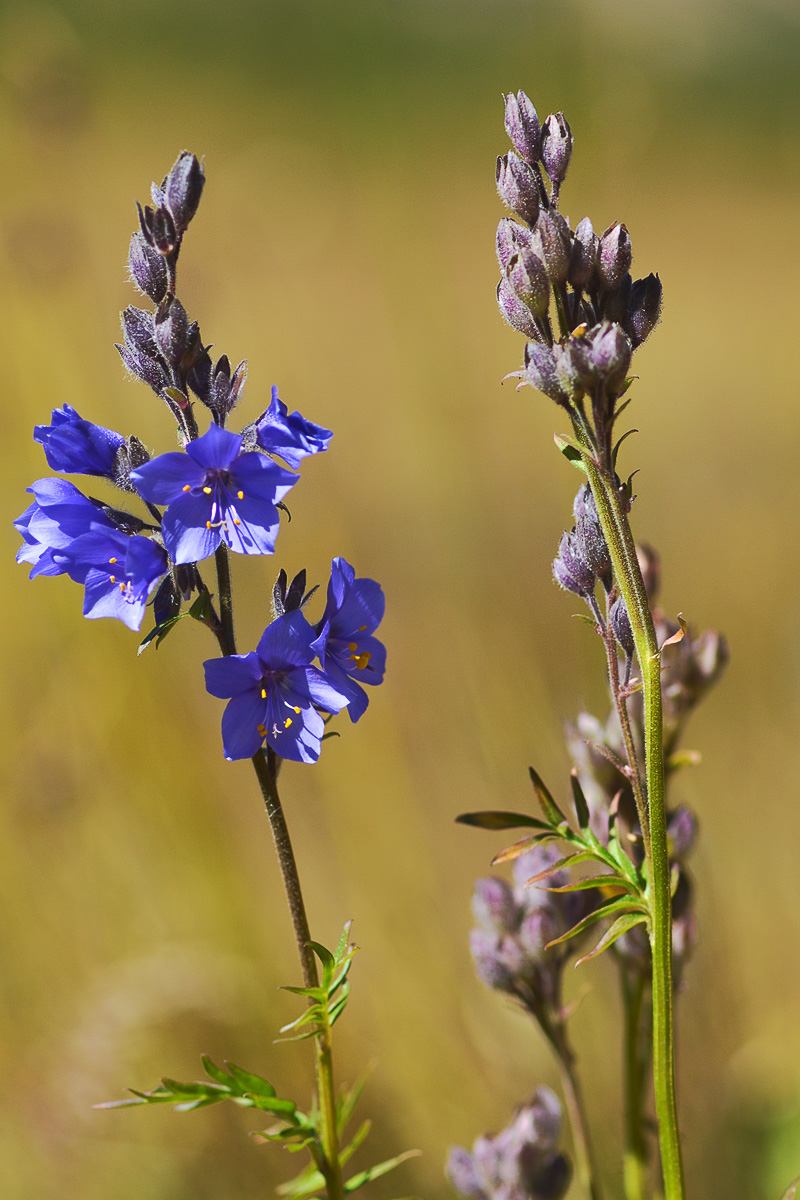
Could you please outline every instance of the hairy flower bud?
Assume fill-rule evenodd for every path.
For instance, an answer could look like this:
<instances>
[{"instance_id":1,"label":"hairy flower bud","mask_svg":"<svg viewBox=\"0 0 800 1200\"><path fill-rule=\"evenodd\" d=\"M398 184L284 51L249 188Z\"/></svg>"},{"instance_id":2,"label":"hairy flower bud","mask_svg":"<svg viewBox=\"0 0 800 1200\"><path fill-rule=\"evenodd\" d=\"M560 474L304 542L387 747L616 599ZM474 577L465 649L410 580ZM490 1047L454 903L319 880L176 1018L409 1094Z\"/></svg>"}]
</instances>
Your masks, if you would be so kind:
<instances>
[{"instance_id":1,"label":"hairy flower bud","mask_svg":"<svg viewBox=\"0 0 800 1200\"><path fill-rule=\"evenodd\" d=\"M662 286L658 275L652 273L644 279L637 280L633 283L629 297L627 313L623 323L626 331L635 349L644 342L660 319L662 296Z\"/></svg>"},{"instance_id":2,"label":"hairy flower bud","mask_svg":"<svg viewBox=\"0 0 800 1200\"><path fill-rule=\"evenodd\" d=\"M498 933L512 933L519 927L520 913L511 888L504 879L489 877L476 881L472 899L472 909L474 917L481 928Z\"/></svg>"},{"instance_id":3,"label":"hairy flower bud","mask_svg":"<svg viewBox=\"0 0 800 1200\"><path fill-rule=\"evenodd\" d=\"M162 256L147 242L141 232L135 232L131 239L128 262L132 280L140 291L156 303L160 303L166 294L168 286L168 278L167 267Z\"/></svg>"},{"instance_id":4,"label":"hairy flower bud","mask_svg":"<svg viewBox=\"0 0 800 1200\"><path fill-rule=\"evenodd\" d=\"M595 274L599 244L599 238L595 233L590 219L586 216L577 225L572 242L569 270L567 278L571 286L576 289L586 289L591 286Z\"/></svg>"},{"instance_id":5,"label":"hairy flower bud","mask_svg":"<svg viewBox=\"0 0 800 1200\"><path fill-rule=\"evenodd\" d=\"M496 174L497 190L504 203L514 212L531 225L535 225L539 212L539 190L537 178L532 168L511 151L508 154L497 159Z\"/></svg>"},{"instance_id":6,"label":"hairy flower bud","mask_svg":"<svg viewBox=\"0 0 800 1200\"><path fill-rule=\"evenodd\" d=\"M616 396L623 388L631 362L632 348L630 341L619 325L605 321L590 331L587 339L590 345L590 356L598 379L604 383L607 393L611 396Z\"/></svg>"},{"instance_id":7,"label":"hairy flower bud","mask_svg":"<svg viewBox=\"0 0 800 1200\"><path fill-rule=\"evenodd\" d=\"M603 315L605 320L622 325L627 316L632 286L632 277L630 272L626 272L617 288L612 291L605 292L603 302Z\"/></svg>"},{"instance_id":8,"label":"hairy flower bud","mask_svg":"<svg viewBox=\"0 0 800 1200\"><path fill-rule=\"evenodd\" d=\"M552 283L559 284L566 280L569 270L571 254L571 241L568 228L563 218L558 213L541 210L534 234L534 250L539 252L547 271L548 276Z\"/></svg>"},{"instance_id":9,"label":"hairy flower bud","mask_svg":"<svg viewBox=\"0 0 800 1200\"><path fill-rule=\"evenodd\" d=\"M670 858L680 861L688 855L693 847L697 837L698 829L698 823L695 815L686 805L681 805L668 815L667 832L670 842Z\"/></svg>"},{"instance_id":10,"label":"hairy flower bud","mask_svg":"<svg viewBox=\"0 0 800 1200\"><path fill-rule=\"evenodd\" d=\"M609 617L611 628L617 641L629 659L635 652L635 644L629 616L623 597L621 595L614 601L609 613Z\"/></svg>"},{"instance_id":11,"label":"hairy flower bud","mask_svg":"<svg viewBox=\"0 0 800 1200\"><path fill-rule=\"evenodd\" d=\"M557 370L557 361L554 350L535 342L526 343L524 378L532 386L560 404L567 406L569 399L569 394L560 381Z\"/></svg>"},{"instance_id":12,"label":"hairy flower bud","mask_svg":"<svg viewBox=\"0 0 800 1200\"><path fill-rule=\"evenodd\" d=\"M186 151L182 151L166 179L164 186L164 201L168 207L178 231L183 233L197 211L205 182L203 167L198 158Z\"/></svg>"},{"instance_id":13,"label":"hairy flower bud","mask_svg":"<svg viewBox=\"0 0 800 1200\"><path fill-rule=\"evenodd\" d=\"M560 184L565 178L571 157L573 140L570 128L563 114L559 112L548 116L542 128L541 157L551 183Z\"/></svg>"},{"instance_id":14,"label":"hairy flower bud","mask_svg":"<svg viewBox=\"0 0 800 1200\"><path fill-rule=\"evenodd\" d=\"M121 314L121 322L126 348L153 357L158 357L158 347L155 340L154 315L146 310L141 310L133 306L128 306Z\"/></svg>"},{"instance_id":15,"label":"hairy flower bud","mask_svg":"<svg viewBox=\"0 0 800 1200\"><path fill-rule=\"evenodd\" d=\"M500 279L497 289L497 301L502 315L509 325L529 338L537 339L540 335L531 312L517 296L508 279Z\"/></svg>"},{"instance_id":16,"label":"hairy flower bud","mask_svg":"<svg viewBox=\"0 0 800 1200\"><path fill-rule=\"evenodd\" d=\"M162 356L170 366L177 367L181 362L187 349L189 324L186 312L181 303L174 297L166 308L156 314L154 330L156 343Z\"/></svg>"},{"instance_id":17,"label":"hairy flower bud","mask_svg":"<svg viewBox=\"0 0 800 1200\"><path fill-rule=\"evenodd\" d=\"M515 149L522 158L532 165L541 158L541 128L535 108L523 90L516 93L505 96L505 129Z\"/></svg>"},{"instance_id":18,"label":"hairy flower bud","mask_svg":"<svg viewBox=\"0 0 800 1200\"><path fill-rule=\"evenodd\" d=\"M637 558L641 572L647 596L652 605L657 598L660 590L660 559L658 554L649 544L637 543L636 548Z\"/></svg>"},{"instance_id":19,"label":"hairy flower bud","mask_svg":"<svg viewBox=\"0 0 800 1200\"><path fill-rule=\"evenodd\" d=\"M575 538L579 554L589 565L608 593L611 589L613 580L610 553L601 527L592 493L587 483L580 489L574 505L576 520Z\"/></svg>"},{"instance_id":20,"label":"hairy flower bud","mask_svg":"<svg viewBox=\"0 0 800 1200\"><path fill-rule=\"evenodd\" d=\"M501 939L497 934L483 930L475 929L470 932L470 948L476 972L481 981L494 990L514 993L517 983L517 977L521 951L514 952L515 944L511 938L506 937Z\"/></svg>"},{"instance_id":21,"label":"hairy flower bud","mask_svg":"<svg viewBox=\"0 0 800 1200\"><path fill-rule=\"evenodd\" d=\"M594 593L596 578L595 573L583 556L574 530L570 533L564 532L560 541L558 554L553 563L553 573L557 583L563 588L586 599Z\"/></svg>"},{"instance_id":22,"label":"hairy flower bud","mask_svg":"<svg viewBox=\"0 0 800 1200\"><path fill-rule=\"evenodd\" d=\"M543 320L548 312L550 300L550 286L545 266L532 249L522 245L517 254L510 260L508 270L508 279L518 299L539 319Z\"/></svg>"},{"instance_id":23,"label":"hairy flower bud","mask_svg":"<svg viewBox=\"0 0 800 1200\"><path fill-rule=\"evenodd\" d=\"M600 239L597 262L598 277L604 290L613 291L620 286L625 275L630 270L632 259L632 247L628 231L624 224L616 223L607 229Z\"/></svg>"}]
</instances>

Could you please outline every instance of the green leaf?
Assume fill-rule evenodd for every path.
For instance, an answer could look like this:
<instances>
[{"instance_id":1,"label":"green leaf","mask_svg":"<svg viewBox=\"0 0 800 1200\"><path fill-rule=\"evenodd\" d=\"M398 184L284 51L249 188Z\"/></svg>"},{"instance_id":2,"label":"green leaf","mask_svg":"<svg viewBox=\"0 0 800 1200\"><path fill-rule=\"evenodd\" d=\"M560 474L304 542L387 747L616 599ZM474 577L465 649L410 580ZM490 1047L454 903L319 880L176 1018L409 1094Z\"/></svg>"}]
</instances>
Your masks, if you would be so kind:
<instances>
[{"instance_id":1,"label":"green leaf","mask_svg":"<svg viewBox=\"0 0 800 1200\"><path fill-rule=\"evenodd\" d=\"M612 465L616 468L617 457L621 446L624 441L633 434L638 433L638 429L631 429L621 436L616 443L612 451Z\"/></svg>"},{"instance_id":2,"label":"green leaf","mask_svg":"<svg viewBox=\"0 0 800 1200\"><path fill-rule=\"evenodd\" d=\"M582 787L578 778L577 772L574 768L571 772L571 784L578 823L581 831L585 833L589 830L589 811L587 802Z\"/></svg>"},{"instance_id":3,"label":"green leaf","mask_svg":"<svg viewBox=\"0 0 800 1200\"><path fill-rule=\"evenodd\" d=\"M520 857L533 847L548 841L559 840L563 837L560 832L547 832L534 835L515 843L498 853L492 860L491 865L499 865L516 859Z\"/></svg>"},{"instance_id":4,"label":"green leaf","mask_svg":"<svg viewBox=\"0 0 800 1200\"><path fill-rule=\"evenodd\" d=\"M207 590L203 589L198 594L186 615L194 619L205 623L213 614L210 595Z\"/></svg>"},{"instance_id":5,"label":"green leaf","mask_svg":"<svg viewBox=\"0 0 800 1200\"><path fill-rule=\"evenodd\" d=\"M673 752L666 760L665 765L666 770L670 771L674 771L688 767L692 767L700 765L702 758L701 753L697 751L687 750Z\"/></svg>"},{"instance_id":6,"label":"green leaf","mask_svg":"<svg viewBox=\"0 0 800 1200\"><path fill-rule=\"evenodd\" d=\"M604 934L592 951L576 960L576 967L587 961L596 958L611 946L621 936L639 924L646 923L647 917L640 913L628 913L618 917Z\"/></svg>"},{"instance_id":7,"label":"green leaf","mask_svg":"<svg viewBox=\"0 0 800 1200\"><path fill-rule=\"evenodd\" d=\"M239 1085L243 1092L262 1097L275 1098L277 1094L273 1086L261 1077L245 1070L230 1062L225 1063L230 1073Z\"/></svg>"},{"instance_id":8,"label":"green leaf","mask_svg":"<svg viewBox=\"0 0 800 1200\"><path fill-rule=\"evenodd\" d=\"M578 446L570 439L563 435L555 434L554 436L555 444L570 464L586 475L586 468L584 464L584 454Z\"/></svg>"},{"instance_id":9,"label":"green leaf","mask_svg":"<svg viewBox=\"0 0 800 1200\"><path fill-rule=\"evenodd\" d=\"M335 965L334 955L321 944L310 940L309 945L321 962L324 971L332 972Z\"/></svg>"},{"instance_id":10,"label":"green leaf","mask_svg":"<svg viewBox=\"0 0 800 1200\"><path fill-rule=\"evenodd\" d=\"M325 1178L313 1162L295 1178L282 1184L275 1189L279 1196L300 1197L324 1190L326 1185Z\"/></svg>"},{"instance_id":11,"label":"green leaf","mask_svg":"<svg viewBox=\"0 0 800 1200\"><path fill-rule=\"evenodd\" d=\"M597 857L592 850L584 850L566 855L548 867L526 880L524 886L532 886L558 872L568 866L574 866L586 861L597 861Z\"/></svg>"},{"instance_id":12,"label":"green leaf","mask_svg":"<svg viewBox=\"0 0 800 1200\"><path fill-rule=\"evenodd\" d=\"M282 985L279 990L285 990L291 993L312 999L319 1003L324 1001L327 997L327 989L320 987L299 987L286 985Z\"/></svg>"},{"instance_id":13,"label":"green leaf","mask_svg":"<svg viewBox=\"0 0 800 1200\"><path fill-rule=\"evenodd\" d=\"M375 1061L369 1063L355 1083L349 1088L343 1088L337 1102L337 1129L340 1139L351 1119L354 1111L363 1092L369 1077L375 1067Z\"/></svg>"},{"instance_id":14,"label":"green leaf","mask_svg":"<svg viewBox=\"0 0 800 1200\"><path fill-rule=\"evenodd\" d=\"M233 1077L227 1072L221 1068L217 1067L208 1055L201 1055L201 1060L206 1073L215 1081L225 1087L232 1088L234 1083Z\"/></svg>"},{"instance_id":15,"label":"green leaf","mask_svg":"<svg viewBox=\"0 0 800 1200\"><path fill-rule=\"evenodd\" d=\"M781 1200L796 1200L798 1193L798 1189L800 1189L800 1177L798 1177L789 1187L785 1192L781 1198Z\"/></svg>"},{"instance_id":16,"label":"green leaf","mask_svg":"<svg viewBox=\"0 0 800 1200\"><path fill-rule=\"evenodd\" d=\"M543 830L549 830L552 826L525 814L505 811L484 811L460 814L455 822L486 829L495 830L518 828L533 828Z\"/></svg>"},{"instance_id":17,"label":"green leaf","mask_svg":"<svg viewBox=\"0 0 800 1200\"><path fill-rule=\"evenodd\" d=\"M363 1143L370 1132L371 1126L371 1122L368 1118L362 1124L350 1142L340 1153L340 1162L342 1166L353 1156Z\"/></svg>"},{"instance_id":18,"label":"green leaf","mask_svg":"<svg viewBox=\"0 0 800 1200\"><path fill-rule=\"evenodd\" d=\"M533 767L529 767L529 774L539 803L545 817L551 825L556 826L567 823L567 819L558 806L541 778Z\"/></svg>"},{"instance_id":19,"label":"green leaf","mask_svg":"<svg viewBox=\"0 0 800 1200\"><path fill-rule=\"evenodd\" d=\"M422 1152L418 1150L410 1150L359 1173L345 1182L343 1192L348 1194L374 1179L378 1178L394 1169L409 1158L417 1156Z\"/></svg>"},{"instance_id":20,"label":"green leaf","mask_svg":"<svg viewBox=\"0 0 800 1200\"><path fill-rule=\"evenodd\" d=\"M155 640L156 647L158 647L163 640L176 625L180 619L188 614L179 612L178 614L159 625L156 625L143 639L140 643L137 652L137 656L142 654L149 644Z\"/></svg>"},{"instance_id":21,"label":"green leaf","mask_svg":"<svg viewBox=\"0 0 800 1200\"><path fill-rule=\"evenodd\" d=\"M621 888L630 893L638 894L638 889L630 881L623 879L617 874L608 873L575 880L565 885L553 887L549 887L542 889L554 893L563 893L587 890L611 886Z\"/></svg>"},{"instance_id":22,"label":"green leaf","mask_svg":"<svg viewBox=\"0 0 800 1200\"><path fill-rule=\"evenodd\" d=\"M624 912L644 912L643 907L625 896L608 902L589 914L564 934L548 943L545 949L564 942L572 938L597 921L605 917Z\"/></svg>"}]
</instances>

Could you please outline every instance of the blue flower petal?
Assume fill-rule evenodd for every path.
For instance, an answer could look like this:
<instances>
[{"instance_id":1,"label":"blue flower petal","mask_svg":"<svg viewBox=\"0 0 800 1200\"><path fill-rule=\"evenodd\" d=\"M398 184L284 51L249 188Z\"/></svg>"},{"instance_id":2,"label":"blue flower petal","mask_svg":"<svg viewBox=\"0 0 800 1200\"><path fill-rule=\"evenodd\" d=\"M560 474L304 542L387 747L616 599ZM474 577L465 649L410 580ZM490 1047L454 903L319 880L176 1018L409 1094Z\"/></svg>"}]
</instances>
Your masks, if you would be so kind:
<instances>
[{"instance_id":1,"label":"blue flower petal","mask_svg":"<svg viewBox=\"0 0 800 1200\"><path fill-rule=\"evenodd\" d=\"M255 683L261 685L262 669L258 656L253 652L243 655L233 655L204 661L206 689L213 696L223 699L231 698L253 688Z\"/></svg>"},{"instance_id":2,"label":"blue flower petal","mask_svg":"<svg viewBox=\"0 0 800 1200\"><path fill-rule=\"evenodd\" d=\"M241 449L241 436L212 424L207 433L187 444L186 454L204 469L226 469L233 463Z\"/></svg>"},{"instance_id":3,"label":"blue flower petal","mask_svg":"<svg viewBox=\"0 0 800 1200\"><path fill-rule=\"evenodd\" d=\"M212 524L209 529L212 512L212 497L201 494L186 493L170 503L162 520L162 532L165 544L172 560L177 564L199 562L213 554L221 540L219 527Z\"/></svg>"},{"instance_id":4,"label":"blue flower petal","mask_svg":"<svg viewBox=\"0 0 800 1200\"><path fill-rule=\"evenodd\" d=\"M251 757L260 749L264 737L258 730L258 725L264 725L267 705L259 689L255 688L241 693L233 697L226 707L222 721L222 732L224 753L227 760L237 760Z\"/></svg>"},{"instance_id":5,"label":"blue flower petal","mask_svg":"<svg viewBox=\"0 0 800 1200\"><path fill-rule=\"evenodd\" d=\"M131 472L131 479L140 494L145 500L155 504L170 504L179 498L186 487L200 486L205 478L205 470L186 453L176 451L161 455L137 468Z\"/></svg>"}]
</instances>

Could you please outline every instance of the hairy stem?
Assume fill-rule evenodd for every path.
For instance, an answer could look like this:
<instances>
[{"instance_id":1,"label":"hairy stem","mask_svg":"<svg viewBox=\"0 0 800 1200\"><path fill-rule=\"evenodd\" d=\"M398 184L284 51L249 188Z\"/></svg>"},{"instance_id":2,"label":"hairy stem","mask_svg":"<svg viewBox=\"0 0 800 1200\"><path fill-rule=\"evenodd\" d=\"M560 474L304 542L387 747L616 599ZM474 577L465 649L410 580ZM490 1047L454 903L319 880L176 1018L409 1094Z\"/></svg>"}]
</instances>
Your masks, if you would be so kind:
<instances>
[{"instance_id":1,"label":"hairy stem","mask_svg":"<svg viewBox=\"0 0 800 1200\"><path fill-rule=\"evenodd\" d=\"M619 665L613 632L607 621L603 635L607 654L610 689L622 732L628 764L631 772L630 780L636 804L647 861L651 858L650 838L646 799L643 788L639 762L627 707L627 701L620 688Z\"/></svg>"},{"instance_id":2,"label":"hairy stem","mask_svg":"<svg viewBox=\"0 0 800 1200\"><path fill-rule=\"evenodd\" d=\"M674 1055L670 871L666 827L666 807L659 647L625 506L614 476L596 461L577 421L573 428L586 451L583 460L611 556L617 582L626 604L631 623L643 683L645 758L651 851L648 861L648 897L651 916L648 925L652 954L654 1087L664 1182L665 1200L684 1200L685 1194L676 1101Z\"/></svg>"},{"instance_id":3,"label":"hairy stem","mask_svg":"<svg viewBox=\"0 0 800 1200\"><path fill-rule=\"evenodd\" d=\"M644 1041L647 1033L642 1024L645 1003L646 977L639 971L630 972L622 965L620 972L624 1011L625 1114L626 1142L623 1163L623 1183L625 1200L645 1200L646 1172L646 1148L643 1124L644 1112L644 1087L649 1057Z\"/></svg>"},{"instance_id":4,"label":"hairy stem","mask_svg":"<svg viewBox=\"0 0 800 1200\"><path fill-rule=\"evenodd\" d=\"M564 1021L556 1022L540 1021L543 1030L557 1058L566 1105L571 1125L578 1178L586 1194L593 1200L603 1200L590 1137L588 1122L580 1083L575 1066L575 1056L569 1044Z\"/></svg>"}]
</instances>

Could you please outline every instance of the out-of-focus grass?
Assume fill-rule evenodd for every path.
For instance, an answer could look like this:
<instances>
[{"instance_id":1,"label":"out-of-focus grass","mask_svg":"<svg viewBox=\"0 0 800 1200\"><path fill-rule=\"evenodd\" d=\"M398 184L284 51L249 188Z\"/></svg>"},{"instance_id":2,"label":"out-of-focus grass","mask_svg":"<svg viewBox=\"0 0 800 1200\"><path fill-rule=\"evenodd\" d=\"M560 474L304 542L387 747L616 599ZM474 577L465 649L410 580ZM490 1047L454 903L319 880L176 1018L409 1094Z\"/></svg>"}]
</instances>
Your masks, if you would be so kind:
<instances>
[{"instance_id":1,"label":"out-of-focus grass","mask_svg":"<svg viewBox=\"0 0 800 1200\"><path fill-rule=\"evenodd\" d=\"M5 916L0 988L6 1113L0 1148L0 1192L12 1200L257 1196L294 1165L243 1138L247 1113L94 1113L89 1105L168 1074L193 1077L201 1051L247 1063L286 1089L310 1086L303 1051L270 1044L294 1004L275 989L298 975L268 830L247 766L221 760L218 704L205 695L199 663L214 647L192 627L136 662L136 638L112 622L82 622L78 590L66 580L28 582L11 564L26 485L47 471L29 430L61 402L163 450L175 444L167 415L144 387L125 380L114 350L118 311L133 299L123 268L134 206L183 145L206 155L209 185L181 261L182 297L218 351L251 360L242 420L258 412L275 381L288 403L337 431L331 453L306 465L274 562L236 562L240 641L249 645L263 628L272 578L282 564L322 582L335 552L386 586L389 674L363 722L329 745L317 768L286 768L283 786L317 938L331 942L348 916L360 946L351 1012L339 1028L341 1077L378 1058L366 1104L375 1116L373 1155L417 1145L426 1153L374 1194L445 1194L440 1167L447 1146L503 1124L515 1102L554 1073L544 1048L512 1011L475 981L467 951L469 890L497 845L451 821L463 808L525 803L528 761L564 790L561 721L603 700L601 654L548 573L577 479L551 447L560 416L542 397L498 384L519 362L522 342L495 315L493 156L504 147L499 92L522 85L541 108L564 107L577 137L564 211L630 226L639 273L659 270L666 289L665 320L641 355L625 469L640 468L634 528L662 551L665 607L729 634L731 671L690 732L705 762L677 791L700 812L702 839L695 860L701 941L679 1008L681 1097L693 1194L768 1200L800 1169L798 971L798 588L795 448L799 434L794 231L797 221L797 19L791 5L634 7L493 3L228 5L75 3L4 9L0 92L0 268L5 580L0 888ZM596 963L568 983L592 988L574 1021L609 1178L618 1160L618 1016L611 964Z\"/></svg>"}]
</instances>

